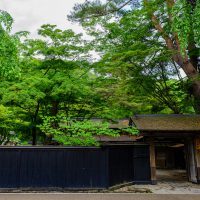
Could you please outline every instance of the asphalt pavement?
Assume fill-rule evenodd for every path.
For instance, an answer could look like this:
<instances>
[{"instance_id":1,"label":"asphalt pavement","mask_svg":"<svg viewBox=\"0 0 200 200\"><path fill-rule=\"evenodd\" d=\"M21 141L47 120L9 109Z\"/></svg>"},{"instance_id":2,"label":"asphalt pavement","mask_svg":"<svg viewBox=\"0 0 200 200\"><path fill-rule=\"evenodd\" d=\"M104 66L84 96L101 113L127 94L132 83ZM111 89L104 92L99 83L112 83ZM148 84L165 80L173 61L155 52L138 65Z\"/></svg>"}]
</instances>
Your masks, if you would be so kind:
<instances>
[{"instance_id":1,"label":"asphalt pavement","mask_svg":"<svg viewBox=\"0 0 200 200\"><path fill-rule=\"evenodd\" d=\"M9 193L7 194L0 194L0 200L200 200L200 195L186 195L188 194L180 195L181 194L176 195L156 194L135 194L131 193L127 194L118 194L114 193L114 194L110 193L108 194L102 193L93 194L95 193L89 194L82 193L84 194L78 193L73 194L69 193L70 194L61 193L51 194L53 193L36 194L28 193L30 194L14 193Z\"/></svg>"}]
</instances>

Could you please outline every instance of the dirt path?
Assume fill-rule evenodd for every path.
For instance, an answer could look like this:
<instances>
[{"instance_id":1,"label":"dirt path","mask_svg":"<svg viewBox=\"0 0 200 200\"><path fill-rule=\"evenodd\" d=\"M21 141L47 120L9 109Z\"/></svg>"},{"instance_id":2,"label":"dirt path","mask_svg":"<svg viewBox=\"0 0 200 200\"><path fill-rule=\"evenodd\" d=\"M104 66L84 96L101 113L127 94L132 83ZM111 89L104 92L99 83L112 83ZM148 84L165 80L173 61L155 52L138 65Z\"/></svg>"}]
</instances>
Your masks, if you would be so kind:
<instances>
[{"instance_id":1,"label":"dirt path","mask_svg":"<svg viewBox=\"0 0 200 200\"><path fill-rule=\"evenodd\" d=\"M99 194L101 193L95 194L66 194L60 193L62 194L0 194L0 200L162 200L198 200L200 199L200 195L167 195L141 194Z\"/></svg>"}]
</instances>

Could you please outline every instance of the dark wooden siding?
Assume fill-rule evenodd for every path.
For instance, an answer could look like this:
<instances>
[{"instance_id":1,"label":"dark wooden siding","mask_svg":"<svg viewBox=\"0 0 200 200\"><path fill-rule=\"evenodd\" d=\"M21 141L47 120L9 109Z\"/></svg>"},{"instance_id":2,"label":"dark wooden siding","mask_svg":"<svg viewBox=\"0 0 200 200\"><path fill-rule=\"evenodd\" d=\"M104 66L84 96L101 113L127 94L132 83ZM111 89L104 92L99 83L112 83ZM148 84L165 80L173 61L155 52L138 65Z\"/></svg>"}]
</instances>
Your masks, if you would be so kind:
<instances>
[{"instance_id":1,"label":"dark wooden siding","mask_svg":"<svg viewBox=\"0 0 200 200\"><path fill-rule=\"evenodd\" d=\"M109 154L108 158L109 160L108 164L109 168L109 185L112 186L117 184L128 183L126 182L141 183L151 183L150 168L149 146L150 145L136 145L132 146L119 146L109 147Z\"/></svg>"},{"instance_id":2,"label":"dark wooden siding","mask_svg":"<svg viewBox=\"0 0 200 200\"><path fill-rule=\"evenodd\" d=\"M106 150L95 148L4 148L0 148L0 188L7 188L30 187L50 187L73 188L103 188L107 187L106 166L107 166L106 161Z\"/></svg>"},{"instance_id":3,"label":"dark wooden siding","mask_svg":"<svg viewBox=\"0 0 200 200\"><path fill-rule=\"evenodd\" d=\"M19 181L18 183L19 177L19 158L20 152L17 150L7 149L9 150L3 150L3 148L0 152L0 187L3 188L14 188L19 186Z\"/></svg>"},{"instance_id":4,"label":"dark wooden siding","mask_svg":"<svg viewBox=\"0 0 200 200\"><path fill-rule=\"evenodd\" d=\"M133 181L133 152L134 146L115 146L109 148L109 185L112 186L114 185Z\"/></svg>"},{"instance_id":5,"label":"dark wooden siding","mask_svg":"<svg viewBox=\"0 0 200 200\"><path fill-rule=\"evenodd\" d=\"M150 169L150 164L149 149L149 145L145 145L139 146L141 145L136 145L135 147L134 145L133 155L134 169L133 167L134 173L133 177L134 183L151 183L150 178L151 180Z\"/></svg>"},{"instance_id":6,"label":"dark wooden siding","mask_svg":"<svg viewBox=\"0 0 200 200\"><path fill-rule=\"evenodd\" d=\"M0 147L0 188L50 188L48 187L75 189L106 188L110 186L127 182L132 182L135 180L148 181L149 165L149 151L145 150L147 146L140 146L139 148L136 146L106 146L108 147L96 148L89 148L85 147L81 148L49 147ZM140 157L138 152L143 152Z\"/></svg>"}]
</instances>

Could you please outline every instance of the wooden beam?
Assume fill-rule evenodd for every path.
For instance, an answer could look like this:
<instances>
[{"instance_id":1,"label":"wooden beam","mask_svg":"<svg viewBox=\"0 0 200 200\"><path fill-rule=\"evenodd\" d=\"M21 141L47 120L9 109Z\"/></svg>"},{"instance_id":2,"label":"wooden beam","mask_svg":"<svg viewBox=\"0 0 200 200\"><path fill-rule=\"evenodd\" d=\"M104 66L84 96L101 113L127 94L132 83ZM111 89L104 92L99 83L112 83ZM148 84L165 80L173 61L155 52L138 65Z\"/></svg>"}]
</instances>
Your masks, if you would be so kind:
<instances>
[{"instance_id":1,"label":"wooden beam","mask_svg":"<svg viewBox=\"0 0 200 200\"><path fill-rule=\"evenodd\" d=\"M200 184L200 137L196 137L195 140L195 148L194 146L195 150L195 159L196 163L197 175L197 183Z\"/></svg>"},{"instance_id":2,"label":"wooden beam","mask_svg":"<svg viewBox=\"0 0 200 200\"><path fill-rule=\"evenodd\" d=\"M187 168L188 178L190 182L197 183L197 170L196 166L195 151L194 138L188 138L186 142L186 155L187 159L186 160Z\"/></svg>"},{"instance_id":3,"label":"wooden beam","mask_svg":"<svg viewBox=\"0 0 200 200\"><path fill-rule=\"evenodd\" d=\"M155 145L153 139L151 139L149 143L150 143L150 161L151 175L151 180L152 184L157 184L156 172L156 168L155 155Z\"/></svg>"}]
</instances>

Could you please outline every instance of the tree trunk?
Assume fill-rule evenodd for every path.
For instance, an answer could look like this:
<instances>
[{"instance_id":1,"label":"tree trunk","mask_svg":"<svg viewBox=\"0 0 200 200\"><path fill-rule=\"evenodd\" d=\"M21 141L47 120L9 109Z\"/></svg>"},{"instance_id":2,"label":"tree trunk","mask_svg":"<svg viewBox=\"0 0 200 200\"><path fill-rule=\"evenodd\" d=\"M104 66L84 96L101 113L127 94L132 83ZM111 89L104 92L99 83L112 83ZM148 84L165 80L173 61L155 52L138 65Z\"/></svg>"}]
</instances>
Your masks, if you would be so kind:
<instances>
[{"instance_id":1,"label":"tree trunk","mask_svg":"<svg viewBox=\"0 0 200 200\"><path fill-rule=\"evenodd\" d=\"M52 107L51 108L51 116L56 116L58 114L59 108L59 101L53 100L51 103ZM52 137L53 139L52 135L47 135L49 136L46 136L45 140L45 144L47 145L51 145L52 143ZM51 126L56 129L58 127L58 123L54 121L55 122L52 122Z\"/></svg>"},{"instance_id":2,"label":"tree trunk","mask_svg":"<svg viewBox=\"0 0 200 200\"><path fill-rule=\"evenodd\" d=\"M58 113L58 111L59 101L53 100L52 103L51 114L52 116L56 116Z\"/></svg>"},{"instance_id":3,"label":"tree trunk","mask_svg":"<svg viewBox=\"0 0 200 200\"><path fill-rule=\"evenodd\" d=\"M188 63L184 63L184 66L183 64L182 68L188 77L191 82L191 95L193 95L194 99L194 108L196 113L199 114L200 114L200 86L199 73L196 68L196 66L193 66L191 62L186 62Z\"/></svg>"},{"instance_id":4,"label":"tree trunk","mask_svg":"<svg viewBox=\"0 0 200 200\"><path fill-rule=\"evenodd\" d=\"M32 130L32 145L36 145L36 140L37 142L36 138L37 134L36 132L36 128L35 125L33 125Z\"/></svg>"},{"instance_id":5,"label":"tree trunk","mask_svg":"<svg viewBox=\"0 0 200 200\"><path fill-rule=\"evenodd\" d=\"M192 84L192 94L194 97L194 108L196 113L199 114L200 114L200 80L194 80Z\"/></svg>"},{"instance_id":6,"label":"tree trunk","mask_svg":"<svg viewBox=\"0 0 200 200\"><path fill-rule=\"evenodd\" d=\"M36 129L37 122L37 118L40 106L40 102L38 102L37 105L34 115L32 117L32 145L36 145L37 143L37 127Z\"/></svg>"},{"instance_id":7,"label":"tree trunk","mask_svg":"<svg viewBox=\"0 0 200 200\"><path fill-rule=\"evenodd\" d=\"M197 1L195 0L187 0L188 4L189 2L193 9L197 6L196 5Z\"/></svg>"},{"instance_id":8,"label":"tree trunk","mask_svg":"<svg viewBox=\"0 0 200 200\"><path fill-rule=\"evenodd\" d=\"M153 22L155 28L161 35L165 41L168 49L177 52L177 54L172 55L172 57L173 61L179 65L183 70L191 81L192 86L191 89L191 95L193 95L194 99L194 108L196 113L200 113L200 80L198 80L199 76L198 67L198 53L197 55L198 50L195 43L194 36L192 30L189 36L189 41L188 48L189 49L185 50L185 55L181 55L180 43L179 39L176 33L172 34L172 36L171 36L166 32L158 18L155 14L154 11L150 13L152 22ZM190 3L194 11L197 1L195 0L187 0L188 3ZM167 4L169 8L172 8L175 2L176 1L166 0ZM171 20L171 15L169 15L169 20ZM148 4L148 0L146 0L145 3Z\"/></svg>"}]
</instances>

